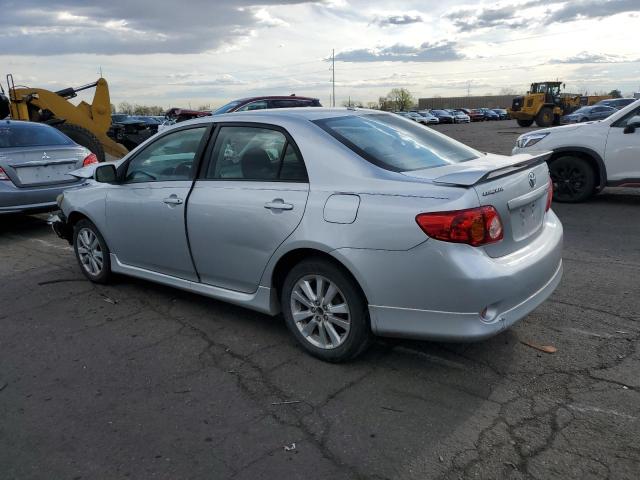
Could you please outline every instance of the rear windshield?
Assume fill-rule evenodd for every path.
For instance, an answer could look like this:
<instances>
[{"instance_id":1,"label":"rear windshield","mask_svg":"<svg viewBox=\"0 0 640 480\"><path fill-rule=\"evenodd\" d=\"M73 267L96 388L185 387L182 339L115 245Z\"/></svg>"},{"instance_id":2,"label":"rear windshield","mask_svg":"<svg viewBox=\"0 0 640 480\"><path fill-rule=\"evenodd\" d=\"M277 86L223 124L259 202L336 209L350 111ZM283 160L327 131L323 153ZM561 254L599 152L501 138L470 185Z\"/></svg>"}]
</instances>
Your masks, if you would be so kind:
<instances>
[{"instance_id":1,"label":"rear windshield","mask_svg":"<svg viewBox=\"0 0 640 480\"><path fill-rule=\"evenodd\" d=\"M479 152L419 124L388 114L369 114L360 116L343 116L313 121L320 127L346 146L365 159L382 168L393 171L410 171L443 166L467 161L480 157Z\"/></svg>"},{"instance_id":2,"label":"rear windshield","mask_svg":"<svg viewBox=\"0 0 640 480\"><path fill-rule=\"evenodd\" d=\"M42 125L34 124L0 123L0 148L8 148L40 146L70 145L74 143L70 139L55 128Z\"/></svg>"}]
</instances>

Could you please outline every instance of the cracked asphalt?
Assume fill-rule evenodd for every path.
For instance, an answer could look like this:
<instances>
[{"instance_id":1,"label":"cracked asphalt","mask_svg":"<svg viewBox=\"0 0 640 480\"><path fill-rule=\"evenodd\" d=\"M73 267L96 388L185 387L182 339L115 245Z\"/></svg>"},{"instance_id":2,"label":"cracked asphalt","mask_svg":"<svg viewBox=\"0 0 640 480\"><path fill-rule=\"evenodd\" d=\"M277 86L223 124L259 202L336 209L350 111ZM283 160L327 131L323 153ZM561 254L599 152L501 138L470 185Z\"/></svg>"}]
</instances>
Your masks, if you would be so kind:
<instances>
[{"instance_id":1,"label":"cracked asphalt","mask_svg":"<svg viewBox=\"0 0 640 480\"><path fill-rule=\"evenodd\" d=\"M472 344L450 344L379 339L365 355L351 364L328 365L303 354L287 331L283 321L182 291L122 276L109 286L92 285L82 277L69 246L51 233L42 216L0 218L0 478L5 479L354 479L638 479L640 473L640 191L608 190L587 204L553 206L565 225L565 278L553 297L513 328L488 341ZM520 131L511 121L486 124L442 126L438 129L480 148L507 154ZM552 355L527 346L523 342L557 347Z\"/></svg>"}]
</instances>

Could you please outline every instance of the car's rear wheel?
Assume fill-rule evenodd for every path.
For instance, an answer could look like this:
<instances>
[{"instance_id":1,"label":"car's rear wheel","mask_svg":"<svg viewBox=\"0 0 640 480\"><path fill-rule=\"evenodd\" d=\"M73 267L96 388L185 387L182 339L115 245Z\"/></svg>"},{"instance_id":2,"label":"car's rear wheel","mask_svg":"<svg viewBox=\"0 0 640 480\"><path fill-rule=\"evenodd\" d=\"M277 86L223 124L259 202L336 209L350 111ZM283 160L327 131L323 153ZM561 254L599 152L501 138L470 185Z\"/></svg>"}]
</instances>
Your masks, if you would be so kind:
<instances>
[{"instance_id":1,"label":"car's rear wheel","mask_svg":"<svg viewBox=\"0 0 640 480\"><path fill-rule=\"evenodd\" d=\"M560 202L574 203L584 201L592 196L595 190L595 172L591 165L584 159L576 156L563 156L556 159L550 163L549 168L554 190L553 200Z\"/></svg>"},{"instance_id":2,"label":"car's rear wheel","mask_svg":"<svg viewBox=\"0 0 640 480\"><path fill-rule=\"evenodd\" d=\"M74 226L73 243L74 251L80 267L84 275L93 282L100 283L107 283L111 276L110 259L109 250L104 239L94 224L86 218L77 222Z\"/></svg>"},{"instance_id":3,"label":"car's rear wheel","mask_svg":"<svg viewBox=\"0 0 640 480\"><path fill-rule=\"evenodd\" d=\"M517 122L519 126L524 127L529 127L533 124L534 120L532 119L517 119Z\"/></svg>"},{"instance_id":4,"label":"car's rear wheel","mask_svg":"<svg viewBox=\"0 0 640 480\"><path fill-rule=\"evenodd\" d=\"M283 314L288 327L302 347L313 355L325 361L340 362L352 359L364 351L369 344L372 336L368 316L367 304L355 281L338 266L327 260L318 258L305 260L294 266L285 279L281 294L281 302Z\"/></svg>"}]
</instances>

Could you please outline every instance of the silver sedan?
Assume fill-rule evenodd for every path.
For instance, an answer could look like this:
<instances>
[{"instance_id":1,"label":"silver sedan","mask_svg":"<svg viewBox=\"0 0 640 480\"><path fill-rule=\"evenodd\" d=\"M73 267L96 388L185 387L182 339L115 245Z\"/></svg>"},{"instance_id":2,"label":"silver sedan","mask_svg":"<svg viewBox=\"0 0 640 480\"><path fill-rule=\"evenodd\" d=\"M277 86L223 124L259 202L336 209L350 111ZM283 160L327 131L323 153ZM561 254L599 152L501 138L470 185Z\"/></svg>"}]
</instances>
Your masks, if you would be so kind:
<instances>
[{"instance_id":1,"label":"silver sedan","mask_svg":"<svg viewBox=\"0 0 640 480\"><path fill-rule=\"evenodd\" d=\"M550 207L552 192L545 155L500 156L482 153L397 115L367 110L312 108L235 113L187 121L156 135L119 162L84 168L74 174L88 179L86 186L67 191L60 201L62 215L52 220L55 231L73 244L81 270L93 282L107 282L112 273L125 274L184 289L274 315L281 312L292 334L309 353L328 361L344 361L362 353L374 335L455 341L480 340L499 333L528 315L555 290L562 276L562 226Z\"/></svg>"},{"instance_id":2,"label":"silver sedan","mask_svg":"<svg viewBox=\"0 0 640 480\"><path fill-rule=\"evenodd\" d=\"M45 124L7 120L0 120L0 213L29 213L57 209L56 198L66 188L80 183L79 179L69 175L69 172L98 161L95 155L85 148L77 144L58 130Z\"/></svg>"}]
</instances>

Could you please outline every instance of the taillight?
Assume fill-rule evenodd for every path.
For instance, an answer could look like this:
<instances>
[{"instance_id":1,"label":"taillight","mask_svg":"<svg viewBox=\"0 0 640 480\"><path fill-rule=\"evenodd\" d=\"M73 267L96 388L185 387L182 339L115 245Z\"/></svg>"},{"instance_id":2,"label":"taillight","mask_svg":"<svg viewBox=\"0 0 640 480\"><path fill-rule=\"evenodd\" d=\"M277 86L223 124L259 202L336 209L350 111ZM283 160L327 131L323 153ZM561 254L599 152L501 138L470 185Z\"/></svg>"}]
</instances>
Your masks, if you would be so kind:
<instances>
[{"instance_id":1,"label":"taillight","mask_svg":"<svg viewBox=\"0 0 640 480\"><path fill-rule=\"evenodd\" d=\"M547 194L547 199L546 204L545 211L548 211L551 207L553 195L553 182L551 178L549 178Z\"/></svg>"},{"instance_id":2,"label":"taillight","mask_svg":"<svg viewBox=\"0 0 640 480\"><path fill-rule=\"evenodd\" d=\"M4 170L0 167L0 181L3 180L10 180L10 179Z\"/></svg>"},{"instance_id":3,"label":"taillight","mask_svg":"<svg viewBox=\"0 0 640 480\"><path fill-rule=\"evenodd\" d=\"M416 216L416 221L420 227L429 237L448 242L463 243L475 246L498 242L503 238L503 227L499 214L493 206L483 206L471 209L442 212L423 213Z\"/></svg>"},{"instance_id":4,"label":"taillight","mask_svg":"<svg viewBox=\"0 0 640 480\"><path fill-rule=\"evenodd\" d=\"M93 153L91 153L85 157L83 161L83 167L93 164L98 163L98 161L97 156Z\"/></svg>"}]
</instances>

